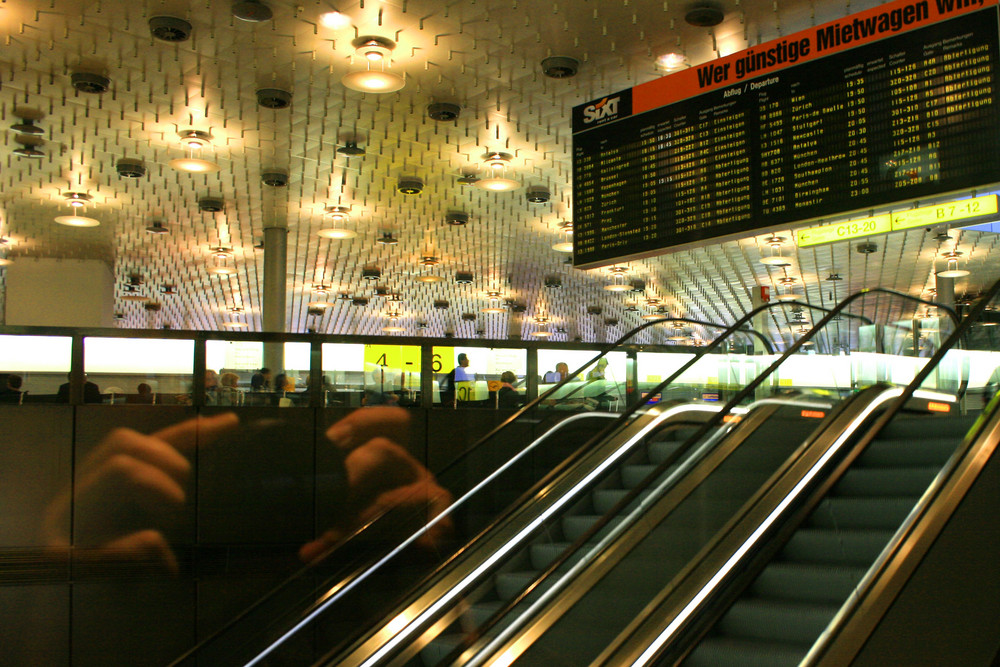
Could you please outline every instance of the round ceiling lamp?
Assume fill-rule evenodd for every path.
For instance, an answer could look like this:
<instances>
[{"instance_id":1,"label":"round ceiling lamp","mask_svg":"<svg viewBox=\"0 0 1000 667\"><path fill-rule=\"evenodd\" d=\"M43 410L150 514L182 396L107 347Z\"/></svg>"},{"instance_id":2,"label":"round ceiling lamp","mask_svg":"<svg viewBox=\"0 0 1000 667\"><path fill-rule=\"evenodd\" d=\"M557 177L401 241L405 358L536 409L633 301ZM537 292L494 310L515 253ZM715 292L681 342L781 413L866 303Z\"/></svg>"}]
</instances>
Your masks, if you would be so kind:
<instances>
[{"instance_id":1,"label":"round ceiling lamp","mask_svg":"<svg viewBox=\"0 0 1000 667\"><path fill-rule=\"evenodd\" d=\"M185 157L173 159L168 162L169 166L177 170L192 173L206 173L220 170L219 164L198 156L201 150L210 144L211 135L206 132L190 129L181 131L179 135L186 152Z\"/></svg>"},{"instance_id":2,"label":"round ceiling lamp","mask_svg":"<svg viewBox=\"0 0 1000 667\"><path fill-rule=\"evenodd\" d=\"M217 275L231 275L236 273L236 269L228 263L232 257L232 252L230 248L220 246L211 249L211 261L208 269L210 273Z\"/></svg>"},{"instance_id":3,"label":"round ceiling lamp","mask_svg":"<svg viewBox=\"0 0 1000 667\"><path fill-rule=\"evenodd\" d=\"M790 260L782 255L782 246L785 239L778 236L772 236L767 239L767 244L770 249L768 253L760 258L760 262L769 266L787 266L791 264Z\"/></svg>"},{"instance_id":4,"label":"round ceiling lamp","mask_svg":"<svg viewBox=\"0 0 1000 667\"><path fill-rule=\"evenodd\" d=\"M58 216L54 218L55 222L64 225L74 227L95 227L100 225L99 220L81 215L83 207L91 201L92 197L88 194L80 192L66 192L63 196L74 211L73 215Z\"/></svg>"},{"instance_id":5,"label":"round ceiling lamp","mask_svg":"<svg viewBox=\"0 0 1000 667\"><path fill-rule=\"evenodd\" d=\"M501 293L498 291L489 291L487 294L489 301L488 305L482 309L482 313L499 314L504 313L505 309L501 305Z\"/></svg>"},{"instance_id":6,"label":"round ceiling lamp","mask_svg":"<svg viewBox=\"0 0 1000 667\"><path fill-rule=\"evenodd\" d=\"M482 189L493 191L509 191L517 189L520 183L506 176L513 155L502 152L490 152L484 157L488 170L488 175L475 181L473 185Z\"/></svg>"},{"instance_id":7,"label":"round ceiling lamp","mask_svg":"<svg viewBox=\"0 0 1000 667\"><path fill-rule=\"evenodd\" d=\"M419 282L430 284L440 282L445 279L441 276L428 274L426 275L420 275L415 279Z\"/></svg>"},{"instance_id":8,"label":"round ceiling lamp","mask_svg":"<svg viewBox=\"0 0 1000 667\"><path fill-rule=\"evenodd\" d=\"M247 323L239 321L226 321L222 323L222 327L233 329L241 329L248 328L249 325Z\"/></svg>"},{"instance_id":9,"label":"round ceiling lamp","mask_svg":"<svg viewBox=\"0 0 1000 667\"><path fill-rule=\"evenodd\" d=\"M552 249L558 252L569 253L573 253L573 243L572 239L573 229L573 221L564 221L560 223L560 229L570 240L559 242L552 245Z\"/></svg>"},{"instance_id":10,"label":"round ceiling lamp","mask_svg":"<svg viewBox=\"0 0 1000 667\"><path fill-rule=\"evenodd\" d=\"M317 231L317 235L321 237L338 240L354 238L357 236L357 232L343 226L349 219L350 208L346 206L336 205L326 207L324 215L332 221L334 225L333 227L321 229Z\"/></svg>"},{"instance_id":11,"label":"round ceiling lamp","mask_svg":"<svg viewBox=\"0 0 1000 667\"><path fill-rule=\"evenodd\" d=\"M388 93L397 91L405 87L405 79L400 75L386 71L386 67L389 62L389 55L396 44L390 40L382 37L372 36L366 36L355 39L352 43L356 48L356 53L365 59L365 69L347 73L340 81L347 88L361 92L376 93Z\"/></svg>"},{"instance_id":12,"label":"round ceiling lamp","mask_svg":"<svg viewBox=\"0 0 1000 667\"><path fill-rule=\"evenodd\" d=\"M347 27L352 23L350 17L337 11L330 11L324 13L319 16L319 23L324 27L332 29L339 29Z\"/></svg>"},{"instance_id":13,"label":"round ceiling lamp","mask_svg":"<svg viewBox=\"0 0 1000 667\"><path fill-rule=\"evenodd\" d=\"M610 271L612 275L612 282L604 286L605 291L620 292L631 291L632 287L625 280L626 269L623 267L612 267Z\"/></svg>"},{"instance_id":14,"label":"round ceiling lamp","mask_svg":"<svg viewBox=\"0 0 1000 667\"><path fill-rule=\"evenodd\" d=\"M958 278L968 276L970 271L959 268L959 259L963 253L954 250L943 255L946 259L946 267L943 271L938 271L936 275L943 278Z\"/></svg>"}]
</instances>

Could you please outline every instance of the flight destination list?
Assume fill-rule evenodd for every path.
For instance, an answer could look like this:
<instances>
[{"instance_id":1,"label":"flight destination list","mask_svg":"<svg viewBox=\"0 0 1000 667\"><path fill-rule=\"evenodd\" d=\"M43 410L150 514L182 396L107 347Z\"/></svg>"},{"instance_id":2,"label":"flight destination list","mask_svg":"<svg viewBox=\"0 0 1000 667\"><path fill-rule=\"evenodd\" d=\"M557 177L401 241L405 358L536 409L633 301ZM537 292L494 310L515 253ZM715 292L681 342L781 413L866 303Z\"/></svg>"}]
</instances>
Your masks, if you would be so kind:
<instances>
[{"instance_id":1,"label":"flight destination list","mask_svg":"<svg viewBox=\"0 0 1000 667\"><path fill-rule=\"evenodd\" d=\"M574 134L574 265L598 266L684 244L913 199L1000 181L1000 117L997 106L997 12L992 7L802 64Z\"/></svg>"}]
</instances>

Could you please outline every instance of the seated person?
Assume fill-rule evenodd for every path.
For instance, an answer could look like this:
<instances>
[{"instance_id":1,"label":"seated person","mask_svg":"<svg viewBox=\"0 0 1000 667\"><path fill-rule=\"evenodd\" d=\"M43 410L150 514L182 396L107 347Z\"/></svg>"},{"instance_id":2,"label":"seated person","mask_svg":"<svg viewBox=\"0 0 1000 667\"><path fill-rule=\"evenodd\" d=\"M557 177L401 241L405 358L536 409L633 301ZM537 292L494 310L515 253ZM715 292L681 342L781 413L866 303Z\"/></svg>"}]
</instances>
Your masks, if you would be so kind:
<instances>
[{"instance_id":1,"label":"seated person","mask_svg":"<svg viewBox=\"0 0 1000 667\"><path fill-rule=\"evenodd\" d=\"M88 381L84 375L84 380L83 403L101 403L102 399L100 390L97 384ZM69 394L70 382L65 382L58 389L56 398L56 402L69 403ZM67 377L71 376L68 372Z\"/></svg>"},{"instance_id":2,"label":"seated person","mask_svg":"<svg viewBox=\"0 0 1000 667\"><path fill-rule=\"evenodd\" d=\"M3 387L0 387L0 403L20 403L22 399L22 394L28 392L22 392L21 388L23 384L23 379L21 375L11 374L7 376Z\"/></svg>"},{"instance_id":3,"label":"seated person","mask_svg":"<svg viewBox=\"0 0 1000 667\"><path fill-rule=\"evenodd\" d=\"M239 378L237 374L230 372L222 374L219 379L220 385L216 392L217 404L231 406L242 405L243 401L243 392L238 388Z\"/></svg>"},{"instance_id":4,"label":"seated person","mask_svg":"<svg viewBox=\"0 0 1000 667\"><path fill-rule=\"evenodd\" d=\"M521 397L513 385L517 379L515 374L511 371L505 371L500 375L501 386L497 394L497 402L499 408L516 409L520 407Z\"/></svg>"}]
</instances>

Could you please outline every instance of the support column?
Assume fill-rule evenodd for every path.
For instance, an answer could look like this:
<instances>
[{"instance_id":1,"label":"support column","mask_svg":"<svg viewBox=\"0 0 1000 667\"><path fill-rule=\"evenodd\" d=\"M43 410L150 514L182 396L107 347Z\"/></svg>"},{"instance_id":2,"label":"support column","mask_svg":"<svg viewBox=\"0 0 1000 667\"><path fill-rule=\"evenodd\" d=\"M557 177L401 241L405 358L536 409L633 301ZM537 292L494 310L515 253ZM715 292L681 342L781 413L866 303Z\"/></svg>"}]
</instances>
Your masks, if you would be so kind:
<instances>
[{"instance_id":1,"label":"support column","mask_svg":"<svg viewBox=\"0 0 1000 667\"><path fill-rule=\"evenodd\" d=\"M287 252L287 227L274 225L264 228L264 267L262 303L262 321L263 331L282 333L286 331ZM284 370L283 343L264 343L264 366L271 369L275 376Z\"/></svg>"}]
</instances>

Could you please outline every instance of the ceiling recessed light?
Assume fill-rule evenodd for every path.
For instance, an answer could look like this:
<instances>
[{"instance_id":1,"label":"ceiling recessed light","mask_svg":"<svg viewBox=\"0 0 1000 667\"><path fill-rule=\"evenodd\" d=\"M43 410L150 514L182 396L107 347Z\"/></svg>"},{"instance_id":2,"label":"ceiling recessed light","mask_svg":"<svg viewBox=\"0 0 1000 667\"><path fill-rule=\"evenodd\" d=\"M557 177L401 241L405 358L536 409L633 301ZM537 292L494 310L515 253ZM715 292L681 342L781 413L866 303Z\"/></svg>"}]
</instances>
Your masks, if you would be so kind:
<instances>
[{"instance_id":1,"label":"ceiling recessed light","mask_svg":"<svg viewBox=\"0 0 1000 667\"><path fill-rule=\"evenodd\" d=\"M228 328L248 328L248 324L244 322L234 321L227 321L222 323L222 326Z\"/></svg>"},{"instance_id":2,"label":"ceiling recessed light","mask_svg":"<svg viewBox=\"0 0 1000 667\"><path fill-rule=\"evenodd\" d=\"M416 278L417 282L428 283L435 283L443 281L443 277L435 275L421 275Z\"/></svg>"},{"instance_id":3,"label":"ceiling recessed light","mask_svg":"<svg viewBox=\"0 0 1000 667\"><path fill-rule=\"evenodd\" d=\"M660 55L655 62L657 70L667 72L679 69L685 66L687 62L687 58L682 54L673 52Z\"/></svg>"},{"instance_id":4,"label":"ceiling recessed light","mask_svg":"<svg viewBox=\"0 0 1000 667\"><path fill-rule=\"evenodd\" d=\"M573 244L570 240L569 242L563 242L557 243L552 245L552 249L558 252L569 253L573 253Z\"/></svg>"},{"instance_id":5,"label":"ceiling recessed light","mask_svg":"<svg viewBox=\"0 0 1000 667\"><path fill-rule=\"evenodd\" d=\"M319 17L319 23L326 28L335 29L341 29L350 26L351 22L351 18L348 16L337 11L324 12Z\"/></svg>"}]
</instances>

